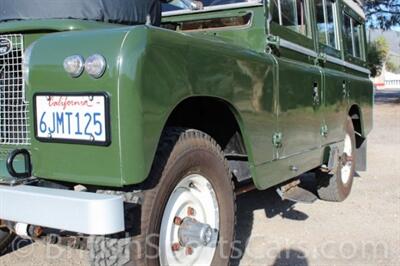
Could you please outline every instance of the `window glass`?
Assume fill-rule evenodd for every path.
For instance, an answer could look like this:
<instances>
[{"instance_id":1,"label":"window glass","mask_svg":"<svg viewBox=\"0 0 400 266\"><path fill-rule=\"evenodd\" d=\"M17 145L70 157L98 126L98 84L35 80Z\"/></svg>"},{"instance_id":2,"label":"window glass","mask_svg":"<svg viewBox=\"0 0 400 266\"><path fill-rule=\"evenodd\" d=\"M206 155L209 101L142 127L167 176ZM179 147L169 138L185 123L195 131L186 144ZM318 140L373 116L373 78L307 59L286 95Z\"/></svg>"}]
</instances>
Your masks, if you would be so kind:
<instances>
[{"instance_id":1,"label":"window glass","mask_svg":"<svg viewBox=\"0 0 400 266\"><path fill-rule=\"evenodd\" d=\"M360 47L361 41L361 24L358 22L354 20L353 21L353 28L354 44L353 53L355 57L357 57L361 58L361 51Z\"/></svg>"},{"instance_id":2,"label":"window glass","mask_svg":"<svg viewBox=\"0 0 400 266\"><path fill-rule=\"evenodd\" d=\"M346 45L346 49L348 54L353 55L353 51L352 36L352 24L350 16L344 15L344 40Z\"/></svg>"},{"instance_id":3,"label":"window glass","mask_svg":"<svg viewBox=\"0 0 400 266\"><path fill-rule=\"evenodd\" d=\"M274 0L272 9L271 14L272 12L272 20L277 23L287 28L304 35L309 36L308 25L308 14L307 16L305 1L303 0Z\"/></svg>"},{"instance_id":4,"label":"window glass","mask_svg":"<svg viewBox=\"0 0 400 266\"><path fill-rule=\"evenodd\" d=\"M315 0L316 8L316 16L317 22L318 36L319 42L332 47L338 48L336 41L336 35L334 18L333 7L333 3L329 0Z\"/></svg>"},{"instance_id":5,"label":"window glass","mask_svg":"<svg viewBox=\"0 0 400 266\"><path fill-rule=\"evenodd\" d=\"M211 6L219 5L230 4L246 2L254 2L256 3L260 1L254 0L197 0L202 2L204 7ZM182 10L183 9L172 4L163 3L162 6L162 10L163 12L170 11L178 10Z\"/></svg>"},{"instance_id":6,"label":"window glass","mask_svg":"<svg viewBox=\"0 0 400 266\"><path fill-rule=\"evenodd\" d=\"M278 5L279 4L278 0L273 0L272 3L272 4L270 12L271 13L272 21L276 22L276 23L280 24L280 17Z\"/></svg>"},{"instance_id":7,"label":"window glass","mask_svg":"<svg viewBox=\"0 0 400 266\"><path fill-rule=\"evenodd\" d=\"M362 58L364 58L364 55L362 53L363 46L362 45L362 24L345 14L344 15L344 33L345 37L346 49L347 53L355 57Z\"/></svg>"},{"instance_id":8,"label":"window glass","mask_svg":"<svg viewBox=\"0 0 400 266\"><path fill-rule=\"evenodd\" d=\"M295 27L298 25L297 20L297 7L295 1L296 0L280 0L281 4L281 11L282 19L282 23L281 25L289 27L293 26Z\"/></svg>"},{"instance_id":9,"label":"window glass","mask_svg":"<svg viewBox=\"0 0 400 266\"><path fill-rule=\"evenodd\" d=\"M329 45L336 48L338 47L336 43L335 25L334 20L333 6L333 2L329 0L326 0L326 18L328 38L328 45Z\"/></svg>"},{"instance_id":10,"label":"window glass","mask_svg":"<svg viewBox=\"0 0 400 266\"><path fill-rule=\"evenodd\" d=\"M323 1L321 0L317 0L315 1L316 7L316 16L318 32L318 36L319 42L324 44L328 44L327 39L327 32L325 20L324 11Z\"/></svg>"}]
</instances>

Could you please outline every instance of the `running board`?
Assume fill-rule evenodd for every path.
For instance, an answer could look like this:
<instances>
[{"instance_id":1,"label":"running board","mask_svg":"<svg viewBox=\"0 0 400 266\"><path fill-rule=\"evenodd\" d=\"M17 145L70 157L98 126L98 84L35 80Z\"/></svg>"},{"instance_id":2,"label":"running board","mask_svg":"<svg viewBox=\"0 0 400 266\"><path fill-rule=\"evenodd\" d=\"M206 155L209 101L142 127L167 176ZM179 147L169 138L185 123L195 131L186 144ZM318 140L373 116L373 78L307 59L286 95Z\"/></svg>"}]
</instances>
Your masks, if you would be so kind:
<instances>
[{"instance_id":1,"label":"running board","mask_svg":"<svg viewBox=\"0 0 400 266\"><path fill-rule=\"evenodd\" d=\"M276 191L283 201L284 200L289 200L295 202L308 203L312 203L316 201L318 199L316 195L309 191L303 188L298 186L300 184L300 180L296 180L294 181L289 183L283 186L279 187Z\"/></svg>"}]
</instances>

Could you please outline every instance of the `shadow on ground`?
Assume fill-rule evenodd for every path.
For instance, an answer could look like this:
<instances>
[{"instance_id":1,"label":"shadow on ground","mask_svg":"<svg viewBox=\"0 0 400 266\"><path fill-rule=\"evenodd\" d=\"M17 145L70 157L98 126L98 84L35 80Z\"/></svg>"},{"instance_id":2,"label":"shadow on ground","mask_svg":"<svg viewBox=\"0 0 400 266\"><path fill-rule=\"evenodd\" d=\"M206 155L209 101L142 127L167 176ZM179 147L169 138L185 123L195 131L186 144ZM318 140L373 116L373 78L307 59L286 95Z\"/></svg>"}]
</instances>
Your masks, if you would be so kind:
<instances>
[{"instance_id":1,"label":"shadow on ground","mask_svg":"<svg viewBox=\"0 0 400 266\"><path fill-rule=\"evenodd\" d=\"M308 261L305 255L302 251L291 249L285 249L281 251L280 252L279 254L276 258L273 264L271 265L276 266L294 266L292 265L299 266L306 266L308 265Z\"/></svg>"},{"instance_id":2,"label":"shadow on ground","mask_svg":"<svg viewBox=\"0 0 400 266\"><path fill-rule=\"evenodd\" d=\"M254 219L254 211L262 209L265 213L266 218L272 218L276 216L280 216L284 219L289 219L297 221L303 221L309 218L307 214L295 209L295 202L281 199L277 193L275 187L264 191L254 191L238 196L237 201L237 216L236 243L235 247L236 251L240 250L240 254L245 254L248 242L252 231ZM293 250L282 250L277 257L274 265L307 265L307 260L301 251ZM302 187L314 193L315 193L316 184L315 175L313 174L305 174L300 177ZM231 264L233 266L239 265L242 258L237 254L233 254L234 259L232 259Z\"/></svg>"},{"instance_id":3,"label":"shadow on ground","mask_svg":"<svg viewBox=\"0 0 400 266\"><path fill-rule=\"evenodd\" d=\"M16 237L10 244L0 255L1 256L5 255L9 253L11 253L20 249L33 243L31 240L22 238L20 237Z\"/></svg>"}]
</instances>

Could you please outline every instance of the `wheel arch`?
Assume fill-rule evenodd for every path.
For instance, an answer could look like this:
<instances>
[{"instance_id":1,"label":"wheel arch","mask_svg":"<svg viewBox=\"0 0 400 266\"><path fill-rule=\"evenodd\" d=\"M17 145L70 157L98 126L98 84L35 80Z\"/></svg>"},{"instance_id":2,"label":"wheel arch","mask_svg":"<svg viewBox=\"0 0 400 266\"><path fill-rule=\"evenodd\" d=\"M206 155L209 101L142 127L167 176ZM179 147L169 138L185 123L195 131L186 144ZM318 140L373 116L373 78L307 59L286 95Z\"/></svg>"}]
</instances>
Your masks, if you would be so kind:
<instances>
[{"instance_id":1,"label":"wheel arch","mask_svg":"<svg viewBox=\"0 0 400 266\"><path fill-rule=\"evenodd\" d=\"M211 136L219 145L224 153L226 159L228 160L230 169L236 181L240 182L250 179L254 177L253 166L253 162L252 151L249 139L246 133L245 125L239 112L231 103L222 98L211 96L191 96L179 102L170 112L164 126L163 131L167 128L176 127L197 129ZM157 145L160 145L160 138Z\"/></svg>"},{"instance_id":2,"label":"wheel arch","mask_svg":"<svg viewBox=\"0 0 400 266\"><path fill-rule=\"evenodd\" d=\"M359 148L365 140L366 138L364 129L363 116L362 110L360 106L357 104L352 104L349 109L348 114L352 120L354 129L355 131L356 144L356 148Z\"/></svg>"},{"instance_id":3,"label":"wheel arch","mask_svg":"<svg viewBox=\"0 0 400 266\"><path fill-rule=\"evenodd\" d=\"M197 129L206 133L215 139L225 153L229 153L234 152L242 155L246 155L251 159L251 148L248 140L243 121L238 110L229 102L221 98L209 96L193 96L184 99L177 104L170 113L165 124L164 128L169 127L184 127ZM232 141L237 141L240 143L232 143Z\"/></svg>"}]
</instances>

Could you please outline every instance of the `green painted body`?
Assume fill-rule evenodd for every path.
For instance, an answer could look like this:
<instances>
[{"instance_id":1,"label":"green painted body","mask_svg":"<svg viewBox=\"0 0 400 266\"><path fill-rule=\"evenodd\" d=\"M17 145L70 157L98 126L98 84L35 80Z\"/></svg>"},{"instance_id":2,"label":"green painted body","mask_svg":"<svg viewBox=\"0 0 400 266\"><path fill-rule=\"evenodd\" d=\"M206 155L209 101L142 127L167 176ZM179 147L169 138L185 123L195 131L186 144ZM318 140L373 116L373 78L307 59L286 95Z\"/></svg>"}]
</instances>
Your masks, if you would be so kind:
<instances>
[{"instance_id":1,"label":"green painted body","mask_svg":"<svg viewBox=\"0 0 400 266\"><path fill-rule=\"evenodd\" d=\"M315 58L280 47L280 56L267 52L267 34L277 35L292 41L292 36L272 24L267 24L266 7L260 5L226 10L164 17L164 22L180 22L227 16L240 16L251 12L252 18L248 26L185 32L175 31L148 26L128 26L72 20L9 22L0 24L0 34L15 32L24 33L25 47L35 42L30 63L29 81L26 86L28 99L31 103L35 92L105 92L109 94L111 107L111 145L107 147L75 144L44 143L35 139L31 128L32 143L29 147L33 162L33 174L38 177L75 183L117 187L143 182L148 176L162 131L170 115L180 103L192 97L210 97L229 107L238 122L247 152L253 179L257 188L265 189L321 165L325 146L343 141L343 125L351 105L358 105L362 115L362 133L365 138L372 128L373 87L367 74L339 65L327 63L322 66L315 63ZM62 63L67 56L78 54L86 58L96 52L105 56L108 66L105 75L99 79L93 79L85 73L80 78L72 78L64 71ZM0 176L7 175L4 162L7 152L15 147L2 145L0 155ZM321 48L311 40L298 40L302 45L318 53ZM320 103L315 105L312 95L314 82L319 83ZM276 148L271 141L275 132L282 133L282 147ZM328 127L329 134L324 138L320 132L323 125ZM30 105L30 121L33 121L33 106ZM334 55L341 59L346 59L344 53ZM343 93L343 81L347 82L346 93ZM291 170L292 165L298 168L297 173ZM363 67L365 62L353 62Z\"/></svg>"}]
</instances>

